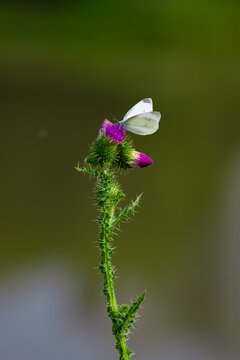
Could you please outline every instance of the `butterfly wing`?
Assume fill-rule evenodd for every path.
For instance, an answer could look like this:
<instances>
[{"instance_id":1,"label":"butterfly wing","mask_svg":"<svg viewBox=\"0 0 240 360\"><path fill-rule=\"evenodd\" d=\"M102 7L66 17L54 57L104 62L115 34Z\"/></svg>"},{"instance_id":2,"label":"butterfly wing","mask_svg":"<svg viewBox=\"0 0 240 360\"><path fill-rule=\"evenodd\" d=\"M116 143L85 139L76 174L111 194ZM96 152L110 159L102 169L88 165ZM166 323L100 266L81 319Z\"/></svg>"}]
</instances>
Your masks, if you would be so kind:
<instances>
[{"instance_id":1,"label":"butterfly wing","mask_svg":"<svg viewBox=\"0 0 240 360\"><path fill-rule=\"evenodd\" d=\"M124 121L139 114L143 113L148 112L148 113L153 112L153 105L152 100L151 98L147 98L142 100L132 107L126 114L123 119L123 121Z\"/></svg>"},{"instance_id":2,"label":"butterfly wing","mask_svg":"<svg viewBox=\"0 0 240 360\"><path fill-rule=\"evenodd\" d=\"M160 118L161 118L161 114L158 112L144 112L146 113L139 114L128 119L124 121L124 120L120 122L125 129L133 133L140 135L148 135L152 134L158 130Z\"/></svg>"}]
</instances>

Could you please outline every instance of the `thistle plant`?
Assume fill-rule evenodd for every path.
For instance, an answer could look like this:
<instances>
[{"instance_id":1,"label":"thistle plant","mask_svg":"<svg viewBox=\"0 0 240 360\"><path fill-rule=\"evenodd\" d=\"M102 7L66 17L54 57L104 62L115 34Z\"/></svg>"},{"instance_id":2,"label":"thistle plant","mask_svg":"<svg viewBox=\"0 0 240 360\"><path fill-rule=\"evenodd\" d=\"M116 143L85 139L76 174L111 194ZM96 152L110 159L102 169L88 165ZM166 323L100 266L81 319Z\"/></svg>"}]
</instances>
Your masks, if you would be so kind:
<instances>
[{"instance_id":1,"label":"thistle plant","mask_svg":"<svg viewBox=\"0 0 240 360\"><path fill-rule=\"evenodd\" d=\"M142 136L157 131L160 114L152 111L152 103L151 99L144 99L130 110L121 122L117 123L113 123L106 119L103 122L100 128L96 139L91 146L89 155L85 158L85 162L84 166L77 165L76 170L84 174L87 174L96 179L95 191L95 199L100 211L98 222L100 229L99 244L101 256L101 263L99 268L104 278L103 289L107 302L107 311L112 323L112 332L115 338L120 360L129 360L132 354L128 348L126 343L131 329L136 319L138 311L145 297L145 292L130 305L119 305L116 298L114 286L115 274L115 270L111 262L111 257L113 252L112 243L112 238L115 231L119 229L121 222L127 220L131 214L134 214L142 196L140 195L126 207L122 208L119 205L125 196L117 179L117 174L125 172L135 167L139 168L143 168L153 163L152 159L143 153L138 152L134 149L131 138L126 135L126 130L137 133L142 132Z\"/></svg>"}]
</instances>

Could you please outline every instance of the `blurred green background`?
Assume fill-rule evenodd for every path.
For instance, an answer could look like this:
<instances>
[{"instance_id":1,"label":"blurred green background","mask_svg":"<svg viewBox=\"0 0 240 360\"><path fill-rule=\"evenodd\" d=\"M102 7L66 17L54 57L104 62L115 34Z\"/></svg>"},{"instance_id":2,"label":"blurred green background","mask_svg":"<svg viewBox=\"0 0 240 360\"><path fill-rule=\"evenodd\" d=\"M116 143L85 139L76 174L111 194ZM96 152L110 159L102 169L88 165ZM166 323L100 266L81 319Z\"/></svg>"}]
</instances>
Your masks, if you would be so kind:
<instances>
[{"instance_id":1,"label":"blurred green background","mask_svg":"<svg viewBox=\"0 0 240 360\"><path fill-rule=\"evenodd\" d=\"M179 0L67 1L37 1L2 1L0 7L0 30L1 174L1 250L0 254L1 288L9 299L16 299L16 314L23 312L17 297L26 295L25 287L29 282L29 291L44 279L52 279L53 284L64 282L62 294L71 293L73 299L78 299L75 307L68 300L60 314L72 312L73 322L85 323L83 329L75 330L76 344L86 335L93 353L84 350L85 342L73 355L69 349L65 357L54 352L62 341L58 342L42 355L36 346L47 348L38 332L40 328L38 316L34 322L38 329L33 331L26 317L17 323L21 330L17 333L16 316L7 317L0 330L3 334L1 359L45 359L94 359L117 358L112 346L110 323L104 313L104 299L101 293L101 277L96 273L100 255L95 247L98 231L96 221L97 214L92 194L93 182L74 171L77 161L83 161L103 119L120 119L137 101L152 96L155 110L162 114L159 131L151 136L144 137L132 135L136 149L149 155L154 161L154 165L144 169L135 169L120 179L129 200L143 191L142 205L133 221L123 225L122 230L115 238L116 252L113 261L118 270L116 286L119 302L128 302L147 288L148 294L142 315L130 344L139 360L148 358L169 360L182 359L238 359L240 354L239 270L240 254L240 195L239 191L240 173L240 70L239 23L240 3L234 0L202 1ZM22 333L25 326L33 335L32 356L25 352L18 335ZM0 314L13 313L4 302L0 302ZM31 312L36 315L34 301ZM59 301L60 295L54 301Z\"/></svg>"}]
</instances>

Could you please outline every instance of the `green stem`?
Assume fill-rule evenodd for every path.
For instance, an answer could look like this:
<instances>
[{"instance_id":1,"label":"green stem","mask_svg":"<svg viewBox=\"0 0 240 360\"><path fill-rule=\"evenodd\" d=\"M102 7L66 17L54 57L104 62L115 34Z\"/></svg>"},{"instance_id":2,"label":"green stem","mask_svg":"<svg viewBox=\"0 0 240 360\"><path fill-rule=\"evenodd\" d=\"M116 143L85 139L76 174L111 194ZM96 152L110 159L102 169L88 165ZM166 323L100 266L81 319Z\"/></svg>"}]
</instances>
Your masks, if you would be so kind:
<instances>
[{"instance_id":1,"label":"green stem","mask_svg":"<svg viewBox=\"0 0 240 360\"><path fill-rule=\"evenodd\" d=\"M131 355L131 353L127 347L126 342L125 336L124 335L122 331L117 337L116 335L116 342L120 345L118 349L120 357L120 360L129 360Z\"/></svg>"},{"instance_id":2,"label":"green stem","mask_svg":"<svg viewBox=\"0 0 240 360\"><path fill-rule=\"evenodd\" d=\"M129 360L131 353L128 349L126 343L126 339L123 331L118 332L119 326L119 321L122 319L116 299L114 287L114 270L111 264L111 257L112 251L110 242L113 228L113 221L115 212L116 204L112 199L111 188L113 185L111 174L104 172L100 178L99 188L98 192L99 202L101 209L101 214L99 220L101 229L100 236L101 262L100 268L104 278L104 294L106 295L108 307L107 308L108 314L112 321L112 330L116 340L116 347L119 352L120 360Z\"/></svg>"}]
</instances>

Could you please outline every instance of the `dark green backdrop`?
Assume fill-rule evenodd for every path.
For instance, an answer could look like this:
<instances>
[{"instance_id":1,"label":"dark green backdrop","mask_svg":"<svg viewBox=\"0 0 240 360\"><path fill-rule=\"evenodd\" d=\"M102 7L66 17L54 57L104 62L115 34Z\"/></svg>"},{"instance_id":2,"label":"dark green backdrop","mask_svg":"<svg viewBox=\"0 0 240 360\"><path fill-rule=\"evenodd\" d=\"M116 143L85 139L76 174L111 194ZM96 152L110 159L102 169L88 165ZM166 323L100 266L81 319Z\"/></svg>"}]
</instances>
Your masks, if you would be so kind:
<instances>
[{"instance_id":1,"label":"dark green backdrop","mask_svg":"<svg viewBox=\"0 0 240 360\"><path fill-rule=\"evenodd\" d=\"M19 272L28 271L47 261L53 264L58 261L78 279L76 283L81 287L80 278L84 277L84 312L91 314L92 307L99 303L98 311L104 311L104 299L100 296L100 279L95 268L98 263L98 253L93 242L97 240L96 212L92 194L93 182L77 173L74 168L78 160L82 163L104 117L120 120L130 107L143 98L152 96L155 109L162 113L159 131L152 136L144 137L133 135L135 147L153 157L154 165L141 170L136 169L120 179L128 197L144 192L142 205L133 222L125 224L116 239L117 254L113 257L120 277L116 284L119 301L126 302L147 288L148 295L133 343L136 351L142 342L149 359L159 359L153 344L174 333L183 338L187 333L199 340L203 338L229 359L232 353L239 355L239 339L240 329L239 306L240 294L238 277L239 269L239 197L240 71L239 25L240 5L238 1L138 0L116 2L103 0L99 1L82 1L2 2L0 9L0 50L1 174L0 183L2 212L0 266L2 277L11 281ZM110 323L103 317L103 331L109 336L106 357L111 359ZM144 359L139 349L137 359Z\"/></svg>"}]
</instances>

